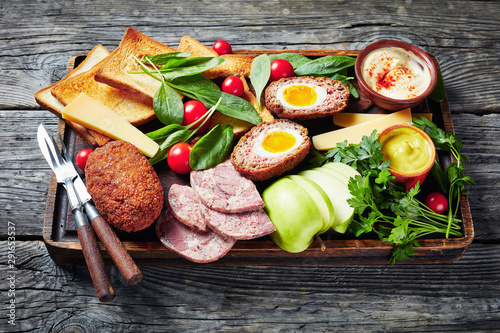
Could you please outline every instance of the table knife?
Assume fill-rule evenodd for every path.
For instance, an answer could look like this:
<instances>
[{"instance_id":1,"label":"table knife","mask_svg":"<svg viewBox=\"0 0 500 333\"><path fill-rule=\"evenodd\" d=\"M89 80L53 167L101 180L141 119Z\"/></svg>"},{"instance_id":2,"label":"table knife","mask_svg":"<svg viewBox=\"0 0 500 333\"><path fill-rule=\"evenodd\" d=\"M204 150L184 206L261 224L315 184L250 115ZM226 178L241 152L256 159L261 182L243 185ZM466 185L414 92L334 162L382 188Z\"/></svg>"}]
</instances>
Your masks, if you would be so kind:
<instances>
[{"instance_id":1,"label":"table knife","mask_svg":"<svg viewBox=\"0 0 500 333\"><path fill-rule=\"evenodd\" d=\"M78 236L86 263L90 273L99 300L103 302L108 302L114 299L115 295L102 257L100 251L95 234L85 214L84 214L73 183L74 175L66 162L62 158L53 140L48 134L41 124L38 129L37 135L39 146L44 156L55 175L58 183L62 183L66 189L70 206L75 218Z\"/></svg>"},{"instance_id":2,"label":"table knife","mask_svg":"<svg viewBox=\"0 0 500 333\"><path fill-rule=\"evenodd\" d=\"M83 181L72 165L75 175L73 181L76 192L80 200L80 202L86 213L96 234L101 241L124 278L129 285L137 284L142 278L142 274L137 266L113 230L97 210L93 203L90 195L87 190L86 186ZM71 160L61 137L60 138L61 145L66 161Z\"/></svg>"}]
</instances>

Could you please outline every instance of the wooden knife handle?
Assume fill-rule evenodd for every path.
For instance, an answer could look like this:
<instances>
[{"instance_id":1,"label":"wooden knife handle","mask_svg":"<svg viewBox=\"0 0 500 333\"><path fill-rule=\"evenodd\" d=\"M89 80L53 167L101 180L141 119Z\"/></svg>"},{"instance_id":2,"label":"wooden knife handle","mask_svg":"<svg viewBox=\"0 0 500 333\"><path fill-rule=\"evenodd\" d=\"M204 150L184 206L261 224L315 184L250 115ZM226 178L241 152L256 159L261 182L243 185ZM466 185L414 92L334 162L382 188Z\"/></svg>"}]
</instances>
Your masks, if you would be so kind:
<instances>
[{"instance_id":1,"label":"wooden knife handle","mask_svg":"<svg viewBox=\"0 0 500 333\"><path fill-rule=\"evenodd\" d=\"M98 297L101 302L111 302L115 297L115 293L110 281L97 241L96 237L92 228L88 223L87 225L80 226L77 230L78 237L80 241L85 259Z\"/></svg>"},{"instance_id":2,"label":"wooden knife handle","mask_svg":"<svg viewBox=\"0 0 500 333\"><path fill-rule=\"evenodd\" d=\"M138 267L113 230L101 215L93 217L91 223L93 228L119 270L128 284L133 285L137 284L142 278L142 274Z\"/></svg>"}]
</instances>

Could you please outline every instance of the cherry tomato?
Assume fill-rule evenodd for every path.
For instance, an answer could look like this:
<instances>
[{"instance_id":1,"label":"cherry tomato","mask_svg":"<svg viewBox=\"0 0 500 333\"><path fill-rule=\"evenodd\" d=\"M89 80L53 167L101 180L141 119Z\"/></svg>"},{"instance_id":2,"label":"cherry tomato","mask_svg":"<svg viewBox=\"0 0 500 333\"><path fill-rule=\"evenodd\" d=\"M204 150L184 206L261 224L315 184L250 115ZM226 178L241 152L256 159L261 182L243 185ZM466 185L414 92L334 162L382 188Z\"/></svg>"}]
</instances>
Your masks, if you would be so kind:
<instances>
[{"instance_id":1,"label":"cherry tomato","mask_svg":"<svg viewBox=\"0 0 500 333\"><path fill-rule=\"evenodd\" d=\"M77 154L76 158L76 162L79 168L83 170L85 169L85 167L88 157L93 151L94 150L90 149L86 148L88 149L83 149Z\"/></svg>"},{"instance_id":2,"label":"cherry tomato","mask_svg":"<svg viewBox=\"0 0 500 333\"><path fill-rule=\"evenodd\" d=\"M244 85L242 81L239 77L235 76L230 76L225 79L222 84L221 88L223 92L231 94L237 96L241 96L244 90Z\"/></svg>"},{"instance_id":3,"label":"cherry tomato","mask_svg":"<svg viewBox=\"0 0 500 333\"><path fill-rule=\"evenodd\" d=\"M220 55L227 54L231 54L232 52L232 48L230 44L227 41L223 40L217 40L213 45L212 49Z\"/></svg>"},{"instance_id":4,"label":"cherry tomato","mask_svg":"<svg viewBox=\"0 0 500 333\"><path fill-rule=\"evenodd\" d=\"M294 76L294 71L293 67L289 61L282 59L276 59L271 62L271 68L270 81L276 81L282 78L290 77Z\"/></svg>"},{"instance_id":5,"label":"cherry tomato","mask_svg":"<svg viewBox=\"0 0 500 333\"><path fill-rule=\"evenodd\" d=\"M438 192L432 192L434 193L429 193L426 197L424 202L426 206L427 206L432 210L437 213L441 214L445 212L447 210L448 206L448 202L446 197L442 194Z\"/></svg>"},{"instance_id":6,"label":"cherry tomato","mask_svg":"<svg viewBox=\"0 0 500 333\"><path fill-rule=\"evenodd\" d=\"M202 102L195 100L190 100L184 104L184 115L182 123L182 126L185 126L191 124L197 120L205 114L208 110ZM209 126L210 120L206 120L205 124L195 133L199 134L207 130ZM192 128L193 130L199 126L202 121L201 121Z\"/></svg>"},{"instance_id":7,"label":"cherry tomato","mask_svg":"<svg viewBox=\"0 0 500 333\"><path fill-rule=\"evenodd\" d=\"M192 146L184 142L180 142L172 146L167 156L167 162L170 168L175 172L181 174L187 174L192 170L189 164L190 153L192 148Z\"/></svg>"}]
</instances>

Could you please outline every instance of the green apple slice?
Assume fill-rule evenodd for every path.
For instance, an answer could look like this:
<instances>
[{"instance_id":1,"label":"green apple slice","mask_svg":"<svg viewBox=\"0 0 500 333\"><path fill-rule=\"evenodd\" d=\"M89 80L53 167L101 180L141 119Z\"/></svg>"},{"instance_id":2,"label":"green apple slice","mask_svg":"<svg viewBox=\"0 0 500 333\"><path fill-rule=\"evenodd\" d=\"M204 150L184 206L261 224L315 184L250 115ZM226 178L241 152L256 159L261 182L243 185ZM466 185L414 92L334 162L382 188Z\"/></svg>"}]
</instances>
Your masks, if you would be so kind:
<instances>
[{"instance_id":1,"label":"green apple slice","mask_svg":"<svg viewBox=\"0 0 500 333\"><path fill-rule=\"evenodd\" d=\"M330 162L323 165L322 168L326 168L328 169L335 170L343 174L349 178L355 177L356 175L360 175L360 173L354 168L349 165L346 164L341 162Z\"/></svg>"},{"instance_id":2,"label":"green apple slice","mask_svg":"<svg viewBox=\"0 0 500 333\"><path fill-rule=\"evenodd\" d=\"M264 208L276 229L270 236L273 241L283 250L294 253L301 252L307 249L313 240L315 236L323 227L323 221L319 209L311 197L300 185L288 178L281 178L273 183L264 190L262 194L262 198L266 206Z\"/></svg>"},{"instance_id":3,"label":"green apple slice","mask_svg":"<svg viewBox=\"0 0 500 333\"><path fill-rule=\"evenodd\" d=\"M339 233L344 233L352 220L354 213L354 209L347 203L347 199L352 197L346 185L336 177L330 174L315 170L306 170L298 173L312 180L321 187L326 192L330 199L334 208L335 216L332 228Z\"/></svg>"},{"instance_id":4,"label":"green apple slice","mask_svg":"<svg viewBox=\"0 0 500 333\"><path fill-rule=\"evenodd\" d=\"M310 169L312 170L330 174L335 177L339 179L343 183L347 186L347 185L349 181L349 177L338 171L333 169L321 167L316 168Z\"/></svg>"},{"instance_id":5,"label":"green apple slice","mask_svg":"<svg viewBox=\"0 0 500 333\"><path fill-rule=\"evenodd\" d=\"M317 206L319 210L322 217L323 223L323 227L320 234L325 232L329 230L332 226L334 222L334 209L330 199L324 190L318 185L313 181L303 176L299 175L290 175L286 177L294 181L304 189L311 197Z\"/></svg>"}]
</instances>

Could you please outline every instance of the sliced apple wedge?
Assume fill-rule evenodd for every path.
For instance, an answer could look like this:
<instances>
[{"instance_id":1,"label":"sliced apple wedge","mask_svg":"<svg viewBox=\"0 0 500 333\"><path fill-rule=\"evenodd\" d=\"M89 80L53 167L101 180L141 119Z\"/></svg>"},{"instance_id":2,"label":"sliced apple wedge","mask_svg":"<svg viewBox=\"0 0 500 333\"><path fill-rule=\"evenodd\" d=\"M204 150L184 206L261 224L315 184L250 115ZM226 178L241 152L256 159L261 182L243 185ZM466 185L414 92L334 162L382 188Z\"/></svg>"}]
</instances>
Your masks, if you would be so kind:
<instances>
[{"instance_id":1,"label":"sliced apple wedge","mask_svg":"<svg viewBox=\"0 0 500 333\"><path fill-rule=\"evenodd\" d=\"M339 179L343 183L347 186L347 185L349 181L349 177L338 171L333 169L323 167L320 167L311 169L312 170L330 174L335 177Z\"/></svg>"},{"instance_id":2,"label":"sliced apple wedge","mask_svg":"<svg viewBox=\"0 0 500 333\"><path fill-rule=\"evenodd\" d=\"M323 227L323 221L319 210L316 204L308 193L299 185L294 181L288 178L281 178L273 183L264 190L262 194L262 198L266 205L264 209L277 230L269 236L283 250L294 253L303 251L308 248L315 236Z\"/></svg>"},{"instance_id":3,"label":"sliced apple wedge","mask_svg":"<svg viewBox=\"0 0 500 333\"><path fill-rule=\"evenodd\" d=\"M350 178L360 174L357 170L349 165L346 164L341 162L330 162L323 165L322 168L326 168L338 171L339 172Z\"/></svg>"},{"instance_id":4,"label":"sliced apple wedge","mask_svg":"<svg viewBox=\"0 0 500 333\"><path fill-rule=\"evenodd\" d=\"M325 232L329 230L332 226L334 222L334 209L330 199L324 190L312 180L306 177L299 175L290 175L286 177L294 181L306 191L311 197L317 206L319 210L322 217L323 223L323 227L320 234Z\"/></svg>"},{"instance_id":5,"label":"sliced apple wedge","mask_svg":"<svg viewBox=\"0 0 500 333\"><path fill-rule=\"evenodd\" d=\"M346 184L333 175L323 172L315 170L306 170L299 173L299 174L312 180L322 188L327 194L329 196L333 206L335 215L334 222L332 228L339 233L344 233L352 220L354 213L354 209L347 203L347 199L351 198L352 196L349 191Z\"/></svg>"}]
</instances>

